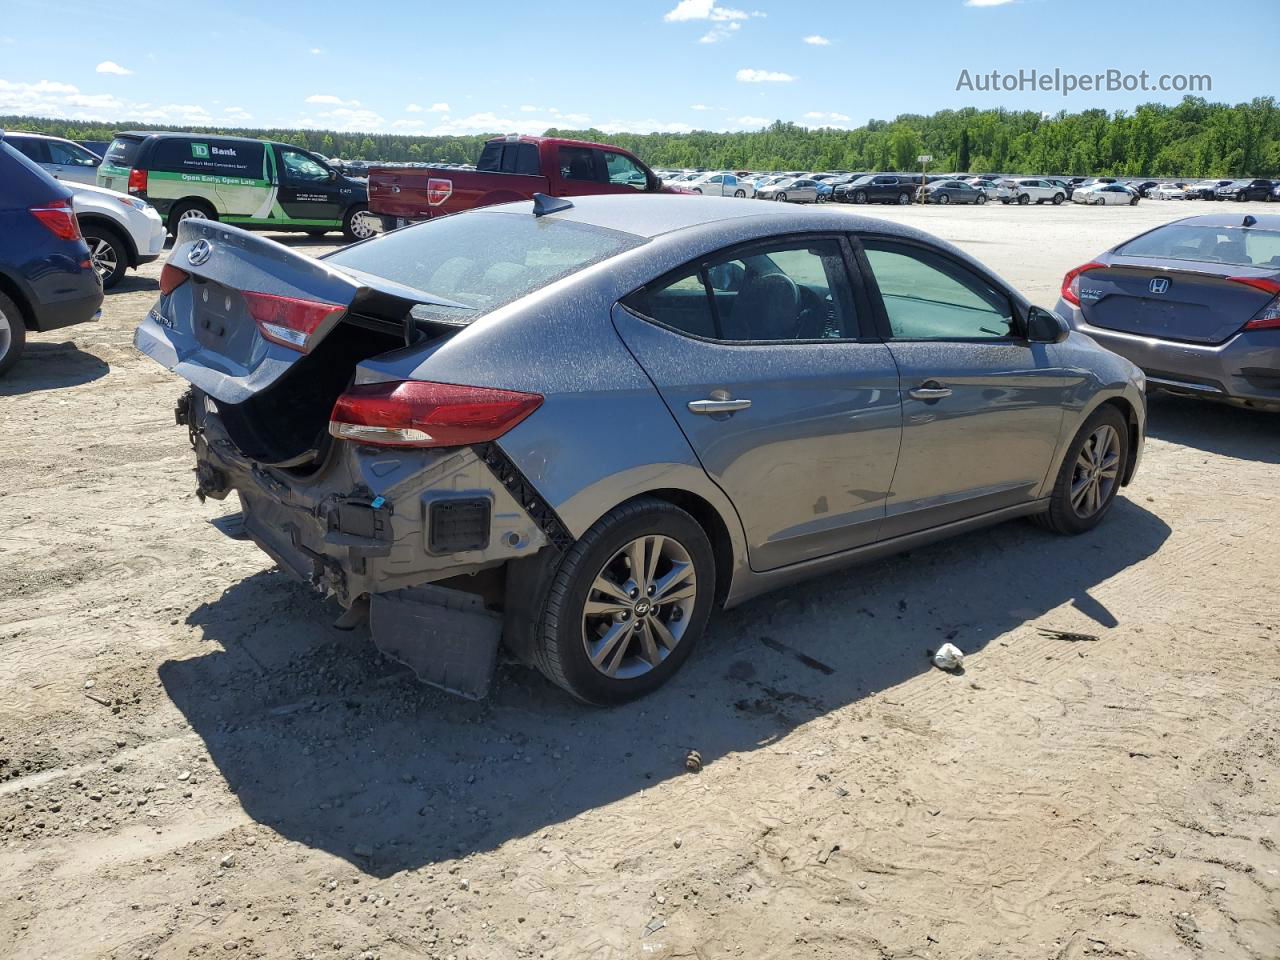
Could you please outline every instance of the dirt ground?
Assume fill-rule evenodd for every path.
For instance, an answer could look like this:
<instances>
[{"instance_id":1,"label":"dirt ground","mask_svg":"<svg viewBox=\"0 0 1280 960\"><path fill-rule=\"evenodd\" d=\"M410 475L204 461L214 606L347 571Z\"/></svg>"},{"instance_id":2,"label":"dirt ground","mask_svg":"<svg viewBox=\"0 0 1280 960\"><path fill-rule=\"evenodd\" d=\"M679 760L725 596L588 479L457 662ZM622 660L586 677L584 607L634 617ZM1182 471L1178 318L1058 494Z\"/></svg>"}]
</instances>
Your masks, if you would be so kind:
<instances>
[{"instance_id":1,"label":"dirt ground","mask_svg":"<svg viewBox=\"0 0 1280 960\"><path fill-rule=\"evenodd\" d=\"M606 712L578 707L532 672L505 664L489 702L472 705L426 689L373 651L366 633L333 630L337 607L287 579L253 545L224 538L215 522L234 508L195 500L190 449L171 412L181 384L131 347L131 331L156 296L157 263L108 296L101 322L32 338L28 356L0 385L0 955L15 960L183 958L696 958L940 958L1280 958L1280 502L1280 418L1166 398L1153 400L1145 463L1103 527L1084 537L1060 540L1021 521L815 581L723 614L670 688L638 704ZM874 214L918 223L982 258L1050 308L1063 272L1130 234L1205 205L1150 202L1133 208L876 208ZM950 639L969 655L962 676L932 669L925 653ZM702 772L685 772L688 750L702 753Z\"/></svg>"}]
</instances>

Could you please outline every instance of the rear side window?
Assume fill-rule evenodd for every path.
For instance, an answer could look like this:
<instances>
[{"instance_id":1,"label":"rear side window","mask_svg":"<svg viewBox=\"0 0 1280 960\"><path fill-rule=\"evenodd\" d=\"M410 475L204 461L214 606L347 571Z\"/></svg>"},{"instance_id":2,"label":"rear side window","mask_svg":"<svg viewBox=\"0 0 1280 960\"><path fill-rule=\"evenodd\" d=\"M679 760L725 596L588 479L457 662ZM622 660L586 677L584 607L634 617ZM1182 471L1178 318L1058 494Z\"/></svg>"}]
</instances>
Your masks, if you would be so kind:
<instances>
[{"instance_id":1,"label":"rear side window","mask_svg":"<svg viewBox=\"0 0 1280 960\"><path fill-rule=\"evenodd\" d=\"M564 221L542 220L526 214L469 213L462 216L445 217L392 233L371 242L348 247L326 258L327 264L389 279L461 305L456 307L425 305L413 308L414 317L464 325L480 316L580 270L642 244L645 239L628 233Z\"/></svg>"},{"instance_id":2,"label":"rear side window","mask_svg":"<svg viewBox=\"0 0 1280 960\"><path fill-rule=\"evenodd\" d=\"M503 154L501 169L505 172L528 175L537 175L540 171L540 167L537 147L533 144L524 143L506 144Z\"/></svg>"},{"instance_id":3,"label":"rear side window","mask_svg":"<svg viewBox=\"0 0 1280 960\"><path fill-rule=\"evenodd\" d=\"M5 142L29 159L37 163L50 163L47 141L38 138L14 136L6 137Z\"/></svg>"},{"instance_id":4,"label":"rear side window","mask_svg":"<svg viewBox=\"0 0 1280 960\"><path fill-rule=\"evenodd\" d=\"M157 142L150 163L151 169L169 172L188 172L257 179L262 179L263 169L264 145L260 142L233 141L194 137L192 138L166 138Z\"/></svg>"},{"instance_id":5,"label":"rear side window","mask_svg":"<svg viewBox=\"0 0 1280 960\"><path fill-rule=\"evenodd\" d=\"M558 150L558 165L561 179L580 181L596 181L593 150L587 148L560 146Z\"/></svg>"},{"instance_id":6,"label":"rear side window","mask_svg":"<svg viewBox=\"0 0 1280 960\"><path fill-rule=\"evenodd\" d=\"M761 245L726 253L687 267L635 292L623 301L630 309L671 329L700 338L741 343L801 341L857 338L858 331L840 244L836 240L820 239L809 242L789 241Z\"/></svg>"},{"instance_id":7,"label":"rear side window","mask_svg":"<svg viewBox=\"0 0 1280 960\"><path fill-rule=\"evenodd\" d=\"M1264 266L1280 268L1280 231L1188 224L1171 224L1134 239L1117 249L1117 253L1127 256L1150 257L1171 260L1204 261L1243 266Z\"/></svg>"},{"instance_id":8,"label":"rear side window","mask_svg":"<svg viewBox=\"0 0 1280 960\"><path fill-rule=\"evenodd\" d=\"M104 157L106 163L119 167L133 167L141 140L134 138L116 137L110 144Z\"/></svg>"}]
</instances>

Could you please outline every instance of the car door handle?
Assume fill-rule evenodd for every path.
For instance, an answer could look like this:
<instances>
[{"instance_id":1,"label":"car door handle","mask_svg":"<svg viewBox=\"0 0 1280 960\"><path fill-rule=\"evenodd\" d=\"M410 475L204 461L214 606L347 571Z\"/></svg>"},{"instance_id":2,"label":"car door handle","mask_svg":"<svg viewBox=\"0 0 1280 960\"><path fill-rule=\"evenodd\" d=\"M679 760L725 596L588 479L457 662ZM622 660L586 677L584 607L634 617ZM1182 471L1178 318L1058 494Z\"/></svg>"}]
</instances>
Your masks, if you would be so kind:
<instances>
[{"instance_id":1,"label":"car door handle","mask_svg":"<svg viewBox=\"0 0 1280 960\"><path fill-rule=\"evenodd\" d=\"M752 406L752 401L747 399L706 399L690 401L687 408L694 414L706 415L721 413L732 413L748 409Z\"/></svg>"},{"instance_id":2,"label":"car door handle","mask_svg":"<svg viewBox=\"0 0 1280 960\"><path fill-rule=\"evenodd\" d=\"M909 390L909 396L914 399L927 401L943 399L952 395L952 389L941 385L936 381L926 381L925 383Z\"/></svg>"}]
</instances>

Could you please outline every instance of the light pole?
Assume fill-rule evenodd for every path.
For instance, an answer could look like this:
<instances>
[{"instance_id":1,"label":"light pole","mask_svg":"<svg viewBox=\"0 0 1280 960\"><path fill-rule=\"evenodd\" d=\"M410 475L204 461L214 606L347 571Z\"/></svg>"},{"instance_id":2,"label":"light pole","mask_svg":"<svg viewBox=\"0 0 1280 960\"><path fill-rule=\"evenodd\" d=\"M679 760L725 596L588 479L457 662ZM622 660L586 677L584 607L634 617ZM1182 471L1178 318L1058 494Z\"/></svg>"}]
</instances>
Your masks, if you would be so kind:
<instances>
[{"instance_id":1,"label":"light pole","mask_svg":"<svg viewBox=\"0 0 1280 960\"><path fill-rule=\"evenodd\" d=\"M918 161L922 166L922 177L919 192L919 202L923 204L927 202L925 188L927 181L927 164L932 161L933 157L931 155L923 154L918 156Z\"/></svg>"}]
</instances>

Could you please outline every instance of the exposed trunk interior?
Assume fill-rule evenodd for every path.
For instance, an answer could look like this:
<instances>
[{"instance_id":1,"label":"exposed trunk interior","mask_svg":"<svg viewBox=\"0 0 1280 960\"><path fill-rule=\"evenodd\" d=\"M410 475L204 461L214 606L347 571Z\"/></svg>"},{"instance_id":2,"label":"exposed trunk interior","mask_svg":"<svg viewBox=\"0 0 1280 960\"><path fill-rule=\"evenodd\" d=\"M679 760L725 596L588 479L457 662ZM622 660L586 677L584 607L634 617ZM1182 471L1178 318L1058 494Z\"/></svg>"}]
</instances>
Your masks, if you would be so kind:
<instances>
[{"instance_id":1,"label":"exposed trunk interior","mask_svg":"<svg viewBox=\"0 0 1280 960\"><path fill-rule=\"evenodd\" d=\"M328 420L336 399L352 381L355 369L364 360L405 346L403 325L355 318L340 323L306 356L301 359L275 384L239 405L218 404L219 415L230 437L244 455L255 461L305 474L313 471L322 463L329 445ZM422 343L441 337L441 328L419 329L416 337ZM457 328L446 328L445 336L455 333Z\"/></svg>"}]
</instances>

